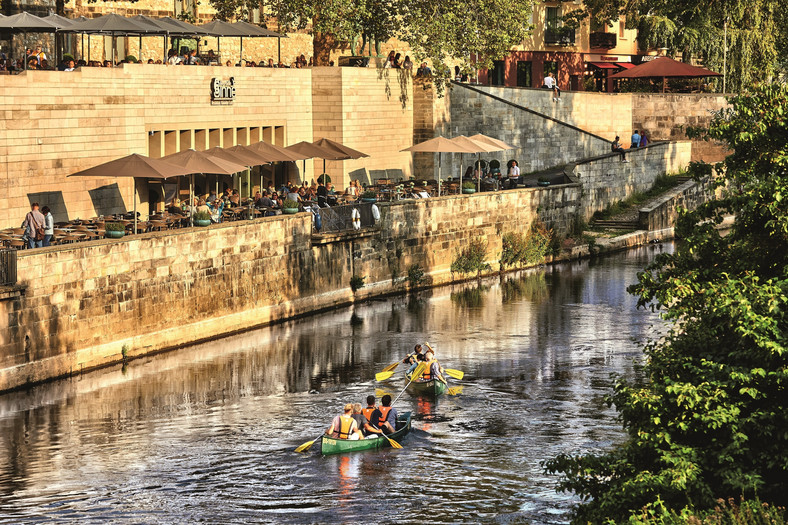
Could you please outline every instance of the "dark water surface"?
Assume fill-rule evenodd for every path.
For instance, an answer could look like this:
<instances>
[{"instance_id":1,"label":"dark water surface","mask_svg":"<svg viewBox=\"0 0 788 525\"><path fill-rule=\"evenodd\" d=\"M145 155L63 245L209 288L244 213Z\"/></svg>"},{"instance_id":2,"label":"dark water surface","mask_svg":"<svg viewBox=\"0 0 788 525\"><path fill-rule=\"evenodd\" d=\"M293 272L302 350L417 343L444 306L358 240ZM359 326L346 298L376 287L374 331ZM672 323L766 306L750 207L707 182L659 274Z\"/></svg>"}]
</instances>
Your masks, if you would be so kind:
<instances>
[{"instance_id":1,"label":"dark water surface","mask_svg":"<svg viewBox=\"0 0 788 525\"><path fill-rule=\"evenodd\" d=\"M560 453L599 449L621 440L621 429L602 399L610 392L612 372L631 377L642 358L639 344L664 330L655 314L635 309L635 300L624 290L653 255L673 245L644 247L592 262L578 262L485 281L480 289L470 285L441 288L413 298L401 297L359 305L354 312L364 321L354 325L348 308L165 354L0 397L0 523L192 523L565 523L574 497L554 492L555 478L543 474L539 462ZM414 431L403 442L405 448L322 458L318 443L306 454L293 453L294 447L319 435L345 402L360 402L378 388L396 395L404 387L403 366L386 383L376 384L373 375L424 340L433 343L444 366L464 370L463 393L430 402L404 393L396 408L415 411Z\"/></svg>"}]
</instances>

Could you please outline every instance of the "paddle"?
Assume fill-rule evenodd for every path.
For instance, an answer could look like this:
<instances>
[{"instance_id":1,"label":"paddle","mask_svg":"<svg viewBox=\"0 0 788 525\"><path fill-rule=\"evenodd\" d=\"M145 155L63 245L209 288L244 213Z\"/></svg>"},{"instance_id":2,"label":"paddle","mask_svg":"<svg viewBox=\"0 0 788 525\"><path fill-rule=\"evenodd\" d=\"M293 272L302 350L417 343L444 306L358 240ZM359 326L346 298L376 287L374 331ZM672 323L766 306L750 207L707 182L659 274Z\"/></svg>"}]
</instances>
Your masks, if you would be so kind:
<instances>
[{"instance_id":1,"label":"paddle","mask_svg":"<svg viewBox=\"0 0 788 525\"><path fill-rule=\"evenodd\" d=\"M389 365L382 370L384 372L386 372L395 370L400 363L400 361L398 361L394 363L390 365Z\"/></svg>"},{"instance_id":2,"label":"paddle","mask_svg":"<svg viewBox=\"0 0 788 525\"><path fill-rule=\"evenodd\" d=\"M459 386L455 387L450 387L447 391L448 394L452 396L461 394L463 390L464 386Z\"/></svg>"},{"instance_id":3,"label":"paddle","mask_svg":"<svg viewBox=\"0 0 788 525\"><path fill-rule=\"evenodd\" d=\"M390 378L393 374L394 372L393 370L391 371L385 371L377 373L375 376L376 381L383 381Z\"/></svg>"},{"instance_id":4,"label":"paddle","mask_svg":"<svg viewBox=\"0 0 788 525\"><path fill-rule=\"evenodd\" d=\"M318 437L311 441L306 442L295 449L295 452L302 452L306 451L318 440L322 438L324 434L321 433Z\"/></svg>"},{"instance_id":5,"label":"paddle","mask_svg":"<svg viewBox=\"0 0 788 525\"><path fill-rule=\"evenodd\" d=\"M455 379L461 380L464 376L464 372L454 369L444 369L443 372L447 375Z\"/></svg>"}]
</instances>

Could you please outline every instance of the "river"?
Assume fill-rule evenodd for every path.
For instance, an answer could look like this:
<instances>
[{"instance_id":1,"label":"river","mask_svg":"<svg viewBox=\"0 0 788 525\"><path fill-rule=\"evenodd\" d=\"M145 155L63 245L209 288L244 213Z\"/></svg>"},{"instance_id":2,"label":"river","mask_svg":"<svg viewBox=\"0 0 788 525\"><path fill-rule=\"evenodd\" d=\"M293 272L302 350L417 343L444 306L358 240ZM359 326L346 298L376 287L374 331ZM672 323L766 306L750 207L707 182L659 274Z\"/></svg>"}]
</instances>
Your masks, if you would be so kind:
<instances>
[{"instance_id":1,"label":"river","mask_svg":"<svg viewBox=\"0 0 788 525\"><path fill-rule=\"evenodd\" d=\"M622 430L603 398L611 392L613 373L632 378L642 360L641 344L665 330L656 314L635 308L635 299L624 290L653 256L674 246L666 244L647 246L592 261L572 262L486 280L482 283L439 288L415 296L386 298L150 357L0 397L0 523L337 523L566 523L576 497L555 491L556 478L543 473L540 462L562 452L596 451L622 440ZM405 385L401 365L389 381L375 383L374 374L404 356L416 342L430 341L444 366L465 371L461 394L430 401L403 394L394 406L414 412L414 431L403 440L404 448L322 457L317 443L306 454L293 451L299 444L315 439L345 402L362 402L370 392L398 394Z\"/></svg>"}]
</instances>

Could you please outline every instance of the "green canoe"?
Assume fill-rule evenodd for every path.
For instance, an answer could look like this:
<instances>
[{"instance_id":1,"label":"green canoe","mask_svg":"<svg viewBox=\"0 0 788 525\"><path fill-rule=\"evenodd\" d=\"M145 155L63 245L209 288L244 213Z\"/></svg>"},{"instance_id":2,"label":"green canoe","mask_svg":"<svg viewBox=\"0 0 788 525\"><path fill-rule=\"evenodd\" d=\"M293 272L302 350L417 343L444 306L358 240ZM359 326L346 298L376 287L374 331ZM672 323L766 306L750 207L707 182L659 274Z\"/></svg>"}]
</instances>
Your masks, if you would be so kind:
<instances>
[{"instance_id":1,"label":"green canoe","mask_svg":"<svg viewBox=\"0 0 788 525\"><path fill-rule=\"evenodd\" d=\"M437 397L445 393L447 389L447 384L443 381L432 379L434 380L424 381L418 380L412 381L408 387L413 392L419 395Z\"/></svg>"},{"instance_id":2,"label":"green canoe","mask_svg":"<svg viewBox=\"0 0 788 525\"><path fill-rule=\"evenodd\" d=\"M337 454L342 453L376 449L391 446L388 439L381 437L371 439L355 440L336 439L323 436L321 446L321 451L323 455ZM388 438L398 442L410 431L411 425L411 411L398 414L397 421L397 429L393 434L389 434Z\"/></svg>"}]
</instances>

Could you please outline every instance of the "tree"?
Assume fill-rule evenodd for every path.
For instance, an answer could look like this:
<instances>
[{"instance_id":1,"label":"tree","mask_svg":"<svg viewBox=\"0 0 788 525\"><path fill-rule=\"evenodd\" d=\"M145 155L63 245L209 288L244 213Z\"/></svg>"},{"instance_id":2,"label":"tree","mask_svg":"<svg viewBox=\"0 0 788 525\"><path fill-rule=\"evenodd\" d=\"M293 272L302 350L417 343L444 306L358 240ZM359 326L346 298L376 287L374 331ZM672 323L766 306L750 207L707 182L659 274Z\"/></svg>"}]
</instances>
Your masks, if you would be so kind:
<instances>
[{"instance_id":1,"label":"tree","mask_svg":"<svg viewBox=\"0 0 788 525\"><path fill-rule=\"evenodd\" d=\"M667 48L670 55L677 53L686 61L693 57L701 59L706 67L719 72L727 71L727 90L738 92L759 81L771 78L779 68L778 49L784 46L784 9L780 0L698 0L689 2L685 0L586 0L582 9L575 10L565 18L576 24L586 16L600 23L618 19L620 15L626 16L627 28L638 29L639 46L643 49ZM723 55L726 39L728 48L727 58Z\"/></svg>"},{"instance_id":2,"label":"tree","mask_svg":"<svg viewBox=\"0 0 788 525\"><path fill-rule=\"evenodd\" d=\"M576 509L574 521L601 523L607 519L624 520L644 506L676 510L686 506L701 510L713 507L716 498L744 496L783 505L788 504L788 349L788 106L788 87L770 84L730 99L732 107L717 114L703 137L728 143L733 152L719 165L696 164L692 168L697 175L713 175L723 196L679 217L675 232L684 240L674 254L661 255L639 277L639 282L629 290L639 297L639 305L659 309L673 325L669 335L646 348L645 384L617 383L612 398L628 437L622 445L606 453L575 456L563 455L545 463L547 471L562 473L560 488L576 492L587 501ZM726 212L737 214L731 231L723 237L715 228Z\"/></svg>"}]
</instances>

